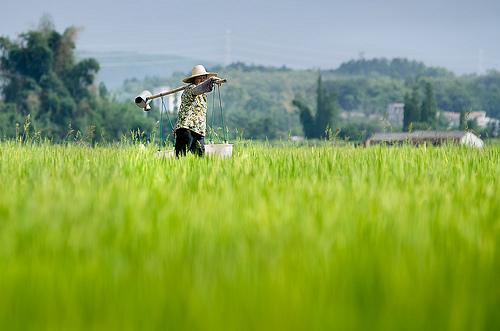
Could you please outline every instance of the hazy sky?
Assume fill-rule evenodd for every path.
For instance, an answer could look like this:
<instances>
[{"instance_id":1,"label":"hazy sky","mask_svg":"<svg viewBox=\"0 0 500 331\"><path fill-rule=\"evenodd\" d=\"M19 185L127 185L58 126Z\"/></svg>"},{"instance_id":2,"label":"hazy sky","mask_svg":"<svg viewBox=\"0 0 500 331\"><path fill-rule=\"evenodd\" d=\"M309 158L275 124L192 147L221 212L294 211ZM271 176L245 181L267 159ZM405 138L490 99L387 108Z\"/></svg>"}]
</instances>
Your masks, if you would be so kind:
<instances>
[{"instance_id":1,"label":"hazy sky","mask_svg":"<svg viewBox=\"0 0 500 331\"><path fill-rule=\"evenodd\" d=\"M233 1L210 0L171 1L131 0L114 1L98 0L65 1L43 0L2 0L0 7L0 34L12 37L36 25L43 13L50 13L60 31L72 24L83 28L77 44L79 49L94 51L129 51L172 54L205 59L219 62L240 60L249 63L308 68L334 68L344 61L358 57L363 53L366 58L379 57L406 57L449 68L459 73L476 72L481 69L495 68L500 70L500 0L421 0L417 1L395 0L306 1L262 0Z\"/></svg>"}]
</instances>

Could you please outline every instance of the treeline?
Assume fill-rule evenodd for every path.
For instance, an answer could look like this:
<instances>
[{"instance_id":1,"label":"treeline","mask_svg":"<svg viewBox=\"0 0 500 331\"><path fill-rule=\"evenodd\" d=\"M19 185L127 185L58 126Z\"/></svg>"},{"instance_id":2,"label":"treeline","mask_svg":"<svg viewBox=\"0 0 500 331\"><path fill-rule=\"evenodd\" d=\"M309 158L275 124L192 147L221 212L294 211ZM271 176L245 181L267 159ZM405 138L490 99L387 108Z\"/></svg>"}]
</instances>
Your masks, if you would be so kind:
<instances>
[{"instance_id":1,"label":"treeline","mask_svg":"<svg viewBox=\"0 0 500 331\"><path fill-rule=\"evenodd\" d=\"M420 107L425 93L424 82L431 83L436 112L443 111L483 110L491 117L500 118L500 73L491 71L484 75L471 75L457 76L445 69L426 67L421 63L404 59L386 60L382 59L350 61L348 66L341 66L338 70L322 71L322 84L327 94L336 95L337 119L331 129L341 137L348 137L352 139L362 139L375 131L392 130L402 130L402 127L388 126L387 121L382 120L386 115L388 104L395 102L404 102L407 94L411 96L414 86L418 86L418 102ZM304 130L300 118L309 116L299 108L294 106L293 101L297 100L309 108L313 124L318 109L317 98L317 81L319 72L315 70L297 70L247 65L239 63L225 67L211 68L230 81L222 90L226 114L226 124L245 138L286 138L292 135L300 135L311 136ZM119 99L129 99L140 90L163 86L177 86L186 72L174 74L170 77L150 77L144 80L131 79L125 82L123 88L116 92ZM427 119L422 120L418 114L412 121L417 126L428 128ZM357 115L346 119L341 113Z\"/></svg>"},{"instance_id":2,"label":"treeline","mask_svg":"<svg viewBox=\"0 0 500 331\"><path fill-rule=\"evenodd\" d=\"M482 76L474 74L458 76L443 68L427 67L422 63L405 59L378 59L366 60L362 59L347 62L330 73L338 75L333 77L329 88L336 89L339 96L339 104L342 109L349 111L359 109L377 112L385 112L378 101L390 99L394 101L404 102L404 94L412 93L413 87L423 81L430 83L433 87L436 100L436 106L439 111L448 111L459 112L463 110L484 110L489 117L500 118L500 72L492 70ZM372 108L367 104L376 105Z\"/></svg>"},{"instance_id":3,"label":"treeline","mask_svg":"<svg viewBox=\"0 0 500 331\"><path fill-rule=\"evenodd\" d=\"M303 131L296 111L292 101L297 93L305 94L303 100L307 101L314 100L312 96L315 92L315 85L317 78L317 71L308 71L304 76L303 71L289 70L282 70L275 68L257 67L240 64L236 64L226 67L208 68L212 71L216 71L220 76L228 79L228 84L223 85L221 89L222 102L225 116L225 124L229 129L232 136L255 139L270 139L287 138L291 135L302 135ZM152 91L156 88L175 87L182 85L181 81L191 69L187 67L185 72L178 72L169 77L148 77L144 80L132 79L125 81L123 87L115 93L118 100L132 100L138 92L146 89ZM213 109L212 101L213 93L209 97L209 115ZM215 126L222 124L217 115ZM157 113L157 108L152 110Z\"/></svg>"},{"instance_id":4,"label":"treeline","mask_svg":"<svg viewBox=\"0 0 500 331\"><path fill-rule=\"evenodd\" d=\"M342 75L383 76L399 79L408 80L414 80L420 77L430 77L434 78L443 77L451 78L455 75L450 71L443 68L435 67L427 67L424 63L401 58L397 58L390 60L383 58L377 58L373 59L362 59L349 61L340 65L340 67L332 72Z\"/></svg>"},{"instance_id":5,"label":"treeline","mask_svg":"<svg viewBox=\"0 0 500 331\"><path fill-rule=\"evenodd\" d=\"M33 132L23 132L26 134L42 136L57 141L72 139L85 135L91 141L120 139L124 135L128 135L131 129L143 131L151 129L155 121L142 115L130 106L112 99L105 86L101 83L98 87L94 84L99 65L96 60L91 58L76 61L74 53L77 28L69 27L62 34L56 31L50 18L44 16L37 29L21 34L15 41L5 37L0 37L0 76L2 83L0 105L0 137L13 137L19 135L19 125L29 122L28 128Z\"/></svg>"},{"instance_id":6,"label":"treeline","mask_svg":"<svg viewBox=\"0 0 500 331\"><path fill-rule=\"evenodd\" d=\"M226 125L233 137L260 139L286 139L291 136L302 135L313 138L324 137L328 129L339 137L359 140L376 131L404 129L400 127L390 127L384 119L389 103L400 102L419 105L408 117L405 125L428 127L434 125L430 119L435 112L444 111L458 112L484 110L489 117L500 118L500 72L491 71L484 75L468 75L458 76L443 68L427 67L422 63L405 59L361 59L347 62L335 70L294 70L284 67L278 68L237 63L224 67L209 68L230 81L221 89ZM133 131L144 131L151 135L159 125L160 114L157 109L143 114L131 101L141 90L180 86L190 68L167 77L149 77L143 80L128 79L119 90L108 91L103 84L96 86L95 77L100 65L92 58L76 61L74 54L77 30L71 27L59 34L49 19L44 19L38 28L20 35L16 40L0 37L0 76L1 80L0 117L0 137L14 137L29 114L32 130L56 141L68 139L68 133L90 132L93 140L117 140ZM431 111L422 111L426 92L426 82L432 86L432 101L425 105ZM321 94L318 85L318 75L321 74ZM212 112L212 94L209 100L209 107ZM167 122L163 126L168 131Z\"/></svg>"}]
</instances>

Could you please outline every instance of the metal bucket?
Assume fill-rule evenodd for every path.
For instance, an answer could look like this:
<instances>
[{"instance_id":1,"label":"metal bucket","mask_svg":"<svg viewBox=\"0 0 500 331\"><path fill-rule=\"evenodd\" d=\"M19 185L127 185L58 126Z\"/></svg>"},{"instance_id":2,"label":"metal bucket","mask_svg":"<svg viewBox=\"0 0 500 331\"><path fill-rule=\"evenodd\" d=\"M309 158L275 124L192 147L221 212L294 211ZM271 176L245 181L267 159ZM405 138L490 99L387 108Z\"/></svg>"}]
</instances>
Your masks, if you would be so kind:
<instances>
[{"instance_id":1,"label":"metal bucket","mask_svg":"<svg viewBox=\"0 0 500 331\"><path fill-rule=\"evenodd\" d=\"M206 155L211 156L215 156L224 157L222 158L230 157L232 156L233 146L232 144L207 144L206 146L205 144L205 149Z\"/></svg>"}]
</instances>

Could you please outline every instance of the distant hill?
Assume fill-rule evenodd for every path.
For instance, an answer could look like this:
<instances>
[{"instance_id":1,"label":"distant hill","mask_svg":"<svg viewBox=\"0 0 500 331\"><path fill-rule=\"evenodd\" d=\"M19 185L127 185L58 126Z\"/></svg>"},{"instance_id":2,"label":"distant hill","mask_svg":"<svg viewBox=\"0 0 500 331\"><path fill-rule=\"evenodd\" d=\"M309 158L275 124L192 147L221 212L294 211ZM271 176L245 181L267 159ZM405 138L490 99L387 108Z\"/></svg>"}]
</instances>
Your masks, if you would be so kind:
<instances>
[{"instance_id":1,"label":"distant hill","mask_svg":"<svg viewBox=\"0 0 500 331\"><path fill-rule=\"evenodd\" d=\"M384 60L355 60L344 63L336 70L321 71L324 86L327 90L336 94L338 105L341 111L365 116L358 120L360 128L366 124L384 126L386 122L375 120L384 116L389 104L395 102L403 102L404 94L411 91L411 86L422 79L432 82L439 110L457 112L463 109L484 110L491 117L500 117L500 73L492 72L481 76L471 75L459 76L445 69L428 67L419 62L404 59ZM298 135L302 134L298 113L292 104L293 98L299 98L314 108L318 70L301 70L282 67L270 67L240 63L235 63L225 67L207 65L207 69L218 72L220 76L228 79L228 84L221 89L227 125L249 138L283 138L289 135ZM127 79L119 89L113 90L113 95L116 99L131 102L138 93L145 89L152 91L168 86L175 87L182 85L182 79L190 69L190 65L170 75L162 75L150 76L144 79ZM209 108L213 108L211 98ZM346 123L339 123L342 128Z\"/></svg>"},{"instance_id":2,"label":"distant hill","mask_svg":"<svg viewBox=\"0 0 500 331\"><path fill-rule=\"evenodd\" d=\"M201 63L213 70L219 70L223 67L218 63L210 62L200 59L161 54L144 54L137 52L96 52L82 51L77 53L77 58L95 58L99 63L101 68L97 78L98 82L104 82L107 87L114 90L120 88L126 79L136 79L141 80L147 77L168 77L177 72L188 72L190 67ZM453 77L454 73L444 68L427 66L421 62L405 59L397 58L389 60L384 58L376 58L374 59L359 59L342 63L337 69L324 71L333 74L345 76L383 76L402 80L413 79L420 77L430 77L434 78L445 77ZM231 71L235 70L243 72L260 72L265 73L293 71L286 67L270 67L258 65L249 65L242 63L235 63L226 68Z\"/></svg>"},{"instance_id":3,"label":"distant hill","mask_svg":"<svg viewBox=\"0 0 500 331\"><path fill-rule=\"evenodd\" d=\"M98 74L97 81L104 82L107 87L111 89L115 89L120 87L126 79L133 79L131 78L143 79L148 76L156 76L167 77L178 71L187 72L196 64L202 63L207 66L215 66L217 63L177 56L160 54L145 54L130 52L94 52L82 51L77 54L77 58L95 58L99 63L101 68Z\"/></svg>"},{"instance_id":4,"label":"distant hill","mask_svg":"<svg viewBox=\"0 0 500 331\"><path fill-rule=\"evenodd\" d=\"M454 77L454 73L444 68L436 67L429 67L421 62L400 58L395 58L391 60L383 58L375 58L373 59L364 59L352 60L341 64L338 69L332 71L335 73L345 75L380 76L385 76L398 79L414 79L420 77L428 77L432 78L447 77Z\"/></svg>"}]
</instances>

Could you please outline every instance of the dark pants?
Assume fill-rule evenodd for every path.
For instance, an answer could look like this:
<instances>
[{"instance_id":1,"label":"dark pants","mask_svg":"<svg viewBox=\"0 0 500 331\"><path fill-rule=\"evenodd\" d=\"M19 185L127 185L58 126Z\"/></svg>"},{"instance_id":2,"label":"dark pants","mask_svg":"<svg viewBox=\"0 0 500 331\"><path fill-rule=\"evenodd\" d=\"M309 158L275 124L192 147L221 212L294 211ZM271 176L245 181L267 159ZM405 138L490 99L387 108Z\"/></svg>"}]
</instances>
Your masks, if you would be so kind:
<instances>
[{"instance_id":1,"label":"dark pants","mask_svg":"<svg viewBox=\"0 0 500 331\"><path fill-rule=\"evenodd\" d=\"M203 136L188 129L182 128L178 128L176 132L175 153L177 157L181 156L185 156L187 151L188 150L198 156L203 156L205 152L204 141L204 136Z\"/></svg>"}]
</instances>

